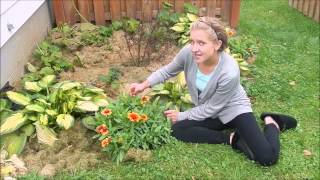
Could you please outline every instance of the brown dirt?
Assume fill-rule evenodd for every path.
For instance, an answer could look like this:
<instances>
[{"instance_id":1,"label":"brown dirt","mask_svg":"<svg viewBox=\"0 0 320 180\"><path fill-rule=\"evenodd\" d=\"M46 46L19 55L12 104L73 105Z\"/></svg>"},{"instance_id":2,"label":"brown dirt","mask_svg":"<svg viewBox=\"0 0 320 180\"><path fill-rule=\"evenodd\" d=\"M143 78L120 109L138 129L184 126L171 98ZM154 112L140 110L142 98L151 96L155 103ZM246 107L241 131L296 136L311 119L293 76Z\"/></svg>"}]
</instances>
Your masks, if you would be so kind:
<instances>
[{"instance_id":1,"label":"brown dirt","mask_svg":"<svg viewBox=\"0 0 320 180\"><path fill-rule=\"evenodd\" d=\"M164 65L169 63L174 57L178 50L177 46L172 46L166 50L167 55L162 59L158 61L154 61L147 65L142 67L132 66L126 65L129 63L130 65L130 56L125 42L124 35L122 31L116 31L113 35L109 40L107 44L101 47L89 46L82 48L80 51L72 52L72 54L65 53L65 56L71 58L79 57L84 66L85 67L75 67L74 71L64 72L60 74L60 80L73 80L91 84L103 88L110 95L108 91L112 91L110 87L98 81L99 75L107 75L110 67L115 67L119 68L122 74L119 80L120 82L120 87L116 90L119 92L125 92L129 84L135 82L140 82L146 79L146 77L159 68ZM112 50L108 50L107 46L110 46L111 44ZM113 97L117 94L111 93Z\"/></svg>"},{"instance_id":2,"label":"brown dirt","mask_svg":"<svg viewBox=\"0 0 320 180\"><path fill-rule=\"evenodd\" d=\"M143 81L152 72L164 65L170 62L178 51L178 47L172 46L166 50L166 56L162 59L158 61L152 62L148 65L143 67L128 66L130 58L124 37L122 31L115 32L106 45L100 47L90 46L84 47L77 51L65 51L64 54L69 59L79 58L84 67L75 67L74 71L64 72L60 74L60 80L73 80L95 85L104 89L109 94L110 88L97 80L99 75L107 75L110 67L117 66L121 72L120 85L119 89L116 89L117 93L110 93L113 98L120 92L127 92L127 88L130 83ZM28 170L38 172L43 175L52 176L57 172L63 170L68 170L72 171L80 168L85 169L89 169L96 166L100 162L108 161L107 157L102 153L97 141L92 139L95 132L88 130L80 123L76 123L74 127L67 131L64 130L59 133L59 140L52 148L38 143L36 137L30 138L22 155L22 158L25 162ZM140 157L141 152L130 151L128 158L137 161L147 160L151 158L150 152L147 156ZM112 49L109 48L111 44Z\"/></svg>"}]
</instances>

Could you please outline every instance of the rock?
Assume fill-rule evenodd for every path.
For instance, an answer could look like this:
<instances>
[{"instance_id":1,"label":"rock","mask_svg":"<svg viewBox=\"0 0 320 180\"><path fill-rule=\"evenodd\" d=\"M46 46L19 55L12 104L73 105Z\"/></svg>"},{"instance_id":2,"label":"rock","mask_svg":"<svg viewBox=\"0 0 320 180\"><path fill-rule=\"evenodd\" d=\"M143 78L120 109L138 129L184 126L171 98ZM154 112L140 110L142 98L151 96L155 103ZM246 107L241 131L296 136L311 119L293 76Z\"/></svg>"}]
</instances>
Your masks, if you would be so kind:
<instances>
[{"instance_id":1,"label":"rock","mask_svg":"<svg viewBox=\"0 0 320 180\"><path fill-rule=\"evenodd\" d=\"M40 174L42 176L46 176L51 177L55 175L56 173L56 169L52 164L48 164L46 165L41 169Z\"/></svg>"}]
</instances>

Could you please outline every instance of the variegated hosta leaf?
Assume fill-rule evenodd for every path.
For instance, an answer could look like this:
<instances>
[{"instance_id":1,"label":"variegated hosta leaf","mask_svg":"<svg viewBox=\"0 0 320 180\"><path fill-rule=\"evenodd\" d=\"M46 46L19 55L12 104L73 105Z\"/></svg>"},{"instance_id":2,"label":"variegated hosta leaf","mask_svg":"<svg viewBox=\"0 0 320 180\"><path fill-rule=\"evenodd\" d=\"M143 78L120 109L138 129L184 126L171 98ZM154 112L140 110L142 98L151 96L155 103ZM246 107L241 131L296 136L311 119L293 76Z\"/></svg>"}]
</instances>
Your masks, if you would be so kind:
<instances>
[{"instance_id":1,"label":"variegated hosta leaf","mask_svg":"<svg viewBox=\"0 0 320 180\"><path fill-rule=\"evenodd\" d=\"M38 92L42 90L42 89L38 84L37 82L28 82L28 81L24 83L24 89L29 90L27 91Z\"/></svg>"},{"instance_id":2,"label":"variegated hosta leaf","mask_svg":"<svg viewBox=\"0 0 320 180\"><path fill-rule=\"evenodd\" d=\"M183 102L191 104L192 103L192 99L190 95L191 94L186 94L183 96L181 96L181 99Z\"/></svg>"},{"instance_id":3,"label":"variegated hosta leaf","mask_svg":"<svg viewBox=\"0 0 320 180\"><path fill-rule=\"evenodd\" d=\"M41 106L37 104L30 104L26 106L25 109L29 111L32 111L41 113L45 111L45 109Z\"/></svg>"},{"instance_id":4,"label":"variegated hosta leaf","mask_svg":"<svg viewBox=\"0 0 320 180\"><path fill-rule=\"evenodd\" d=\"M23 125L24 125L27 120L26 116L23 113L19 112L14 114L13 114L2 121L5 121L1 123L0 130L0 135L7 134L13 132L19 128Z\"/></svg>"},{"instance_id":5,"label":"variegated hosta leaf","mask_svg":"<svg viewBox=\"0 0 320 180\"><path fill-rule=\"evenodd\" d=\"M44 111L50 116L54 116L58 114L59 113L55 110L47 109Z\"/></svg>"},{"instance_id":6,"label":"variegated hosta leaf","mask_svg":"<svg viewBox=\"0 0 320 180\"><path fill-rule=\"evenodd\" d=\"M39 81L39 85L44 88L46 88L55 81L56 77L55 75L48 75L44 77Z\"/></svg>"},{"instance_id":7,"label":"variegated hosta leaf","mask_svg":"<svg viewBox=\"0 0 320 180\"><path fill-rule=\"evenodd\" d=\"M21 127L20 131L27 136L29 136L33 135L34 131L35 133L35 128L33 124L28 124L26 125Z\"/></svg>"},{"instance_id":8,"label":"variegated hosta leaf","mask_svg":"<svg viewBox=\"0 0 320 180\"><path fill-rule=\"evenodd\" d=\"M189 21L193 22L197 20L198 18L199 17L193 14L187 13L187 17L189 20Z\"/></svg>"},{"instance_id":9,"label":"variegated hosta leaf","mask_svg":"<svg viewBox=\"0 0 320 180\"><path fill-rule=\"evenodd\" d=\"M104 90L100 88L94 87L85 87L85 89L95 93L104 93Z\"/></svg>"},{"instance_id":10,"label":"variegated hosta leaf","mask_svg":"<svg viewBox=\"0 0 320 180\"><path fill-rule=\"evenodd\" d=\"M37 68L30 63L26 63L28 64L26 66L28 71L33 73L37 71Z\"/></svg>"},{"instance_id":11,"label":"variegated hosta leaf","mask_svg":"<svg viewBox=\"0 0 320 180\"><path fill-rule=\"evenodd\" d=\"M188 22L188 18L186 17L180 17L179 20L181 22Z\"/></svg>"},{"instance_id":12,"label":"variegated hosta leaf","mask_svg":"<svg viewBox=\"0 0 320 180\"><path fill-rule=\"evenodd\" d=\"M43 125L41 125L38 121L34 123L35 127L36 127L36 131L39 143L48 144L46 145L53 146L56 140L58 140L54 131L48 127Z\"/></svg>"},{"instance_id":13,"label":"variegated hosta leaf","mask_svg":"<svg viewBox=\"0 0 320 180\"><path fill-rule=\"evenodd\" d=\"M180 25L182 26L176 25L170 28L171 29L177 32L183 32L184 30L184 26Z\"/></svg>"},{"instance_id":14,"label":"variegated hosta leaf","mask_svg":"<svg viewBox=\"0 0 320 180\"><path fill-rule=\"evenodd\" d=\"M67 81L62 81L64 82L55 83L57 84L53 85L53 89L54 88L60 89L59 88L63 91L66 91L74 88L81 87L81 83L77 82Z\"/></svg>"},{"instance_id":15,"label":"variegated hosta leaf","mask_svg":"<svg viewBox=\"0 0 320 180\"><path fill-rule=\"evenodd\" d=\"M98 111L99 108L100 107L93 102L91 101L77 101L76 109L77 108L81 110L81 111L88 112L94 112Z\"/></svg>"},{"instance_id":16,"label":"variegated hosta leaf","mask_svg":"<svg viewBox=\"0 0 320 180\"><path fill-rule=\"evenodd\" d=\"M9 157L10 157L14 154L15 154L19 155L23 150L25 146L27 140L27 136L25 134L21 133L20 134L16 133L11 133L9 134L3 135L1 136L1 140L2 148L8 152Z\"/></svg>"},{"instance_id":17,"label":"variegated hosta leaf","mask_svg":"<svg viewBox=\"0 0 320 180\"><path fill-rule=\"evenodd\" d=\"M186 86L186 82L184 72L180 72L176 77L177 84L178 82L181 86L182 87Z\"/></svg>"},{"instance_id":18,"label":"variegated hosta leaf","mask_svg":"<svg viewBox=\"0 0 320 180\"><path fill-rule=\"evenodd\" d=\"M11 91L7 91L6 94L9 99L13 102L17 104L25 106L29 104L30 104L31 99L28 97L22 94L15 92Z\"/></svg>"},{"instance_id":19,"label":"variegated hosta leaf","mask_svg":"<svg viewBox=\"0 0 320 180\"><path fill-rule=\"evenodd\" d=\"M109 103L106 99L100 98L94 98L94 103L100 107L105 107L109 105Z\"/></svg>"},{"instance_id":20,"label":"variegated hosta leaf","mask_svg":"<svg viewBox=\"0 0 320 180\"><path fill-rule=\"evenodd\" d=\"M47 126L48 124L48 115L46 114L40 114L39 121L41 125Z\"/></svg>"},{"instance_id":21,"label":"variegated hosta leaf","mask_svg":"<svg viewBox=\"0 0 320 180\"><path fill-rule=\"evenodd\" d=\"M71 128L74 124L74 117L69 114L59 114L57 117L56 121L59 126L62 127L67 130L67 129Z\"/></svg>"}]
</instances>

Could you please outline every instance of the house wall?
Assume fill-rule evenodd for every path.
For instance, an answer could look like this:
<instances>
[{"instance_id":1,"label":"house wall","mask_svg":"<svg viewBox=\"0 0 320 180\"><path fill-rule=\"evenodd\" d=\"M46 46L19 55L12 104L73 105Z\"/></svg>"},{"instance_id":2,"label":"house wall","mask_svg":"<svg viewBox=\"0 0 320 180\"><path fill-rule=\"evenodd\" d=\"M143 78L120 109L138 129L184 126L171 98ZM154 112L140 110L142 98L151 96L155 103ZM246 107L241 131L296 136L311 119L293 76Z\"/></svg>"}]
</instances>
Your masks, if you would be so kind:
<instances>
[{"instance_id":1,"label":"house wall","mask_svg":"<svg viewBox=\"0 0 320 180\"><path fill-rule=\"evenodd\" d=\"M0 77L1 81L0 88L2 88L8 81L11 85L19 81L24 73L24 67L27 62L31 59L32 53L35 48L37 43L41 42L46 36L51 27L52 22L50 16L50 12L48 7L48 3L46 0L33 14L2 46L0 49L0 53L1 57L0 62Z\"/></svg>"}]
</instances>

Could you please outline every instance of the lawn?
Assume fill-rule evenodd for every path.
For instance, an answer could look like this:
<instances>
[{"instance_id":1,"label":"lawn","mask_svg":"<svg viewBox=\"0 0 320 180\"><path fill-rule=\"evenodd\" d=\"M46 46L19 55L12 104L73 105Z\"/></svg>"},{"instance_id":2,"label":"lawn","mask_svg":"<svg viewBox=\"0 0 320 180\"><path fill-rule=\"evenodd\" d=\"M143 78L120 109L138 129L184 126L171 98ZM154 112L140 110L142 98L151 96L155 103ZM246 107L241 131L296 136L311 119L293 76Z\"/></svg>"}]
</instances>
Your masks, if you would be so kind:
<instances>
[{"instance_id":1,"label":"lawn","mask_svg":"<svg viewBox=\"0 0 320 180\"><path fill-rule=\"evenodd\" d=\"M253 109L257 118L262 111L270 111L286 113L297 117L299 124L297 129L281 134L281 155L278 163L270 167L263 167L246 159L242 154L234 152L229 146L222 145L188 144L177 142L166 145L154 151L152 160L145 162L125 162L117 165L108 161L91 170L79 170L75 172L59 172L53 179L260 179L319 179L319 141L320 137L319 128L319 30L319 24L304 16L296 10L288 6L288 0L242 0L241 5L241 15L238 33L252 36L259 40L260 46L254 69L254 79L246 82L245 86L249 95L254 97ZM45 179L34 174L29 174L19 179ZM304 150L310 151L311 155L305 155Z\"/></svg>"}]
</instances>

